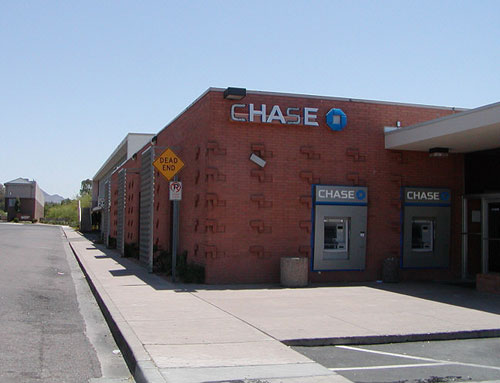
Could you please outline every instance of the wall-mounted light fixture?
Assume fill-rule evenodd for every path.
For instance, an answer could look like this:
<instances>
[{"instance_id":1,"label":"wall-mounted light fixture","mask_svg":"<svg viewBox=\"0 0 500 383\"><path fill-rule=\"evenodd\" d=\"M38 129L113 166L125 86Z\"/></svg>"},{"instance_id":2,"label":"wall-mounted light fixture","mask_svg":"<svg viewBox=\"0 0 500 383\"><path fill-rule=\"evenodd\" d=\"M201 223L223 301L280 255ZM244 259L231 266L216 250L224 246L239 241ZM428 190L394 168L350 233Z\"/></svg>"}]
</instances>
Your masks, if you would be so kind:
<instances>
[{"instance_id":1,"label":"wall-mounted light fixture","mask_svg":"<svg viewBox=\"0 0 500 383\"><path fill-rule=\"evenodd\" d=\"M266 161L258 156L254 153L252 153L250 157L250 160L259 166L263 168L266 164Z\"/></svg>"},{"instance_id":2,"label":"wall-mounted light fixture","mask_svg":"<svg viewBox=\"0 0 500 383\"><path fill-rule=\"evenodd\" d=\"M434 147L429 149L429 157L447 157L449 153L449 148L441 147Z\"/></svg>"},{"instance_id":3,"label":"wall-mounted light fixture","mask_svg":"<svg viewBox=\"0 0 500 383\"><path fill-rule=\"evenodd\" d=\"M155 135L151 140L152 145L156 145L157 141L157 136Z\"/></svg>"},{"instance_id":4,"label":"wall-mounted light fixture","mask_svg":"<svg viewBox=\"0 0 500 383\"><path fill-rule=\"evenodd\" d=\"M132 155L132 158L135 162L137 159L137 153L135 153Z\"/></svg>"},{"instance_id":5,"label":"wall-mounted light fixture","mask_svg":"<svg viewBox=\"0 0 500 383\"><path fill-rule=\"evenodd\" d=\"M228 87L224 92L223 97L224 95L224 99L235 100L239 100L243 99L246 95L246 89L244 88L240 88Z\"/></svg>"}]
</instances>

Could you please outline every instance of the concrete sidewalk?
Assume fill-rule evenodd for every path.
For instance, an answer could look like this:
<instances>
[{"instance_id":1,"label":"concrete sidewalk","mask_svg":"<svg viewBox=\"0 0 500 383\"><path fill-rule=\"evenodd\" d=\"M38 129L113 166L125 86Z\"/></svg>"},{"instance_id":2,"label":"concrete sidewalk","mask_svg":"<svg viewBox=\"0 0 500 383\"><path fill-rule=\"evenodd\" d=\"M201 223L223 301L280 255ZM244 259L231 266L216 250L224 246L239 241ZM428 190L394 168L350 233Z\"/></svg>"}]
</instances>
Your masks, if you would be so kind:
<instances>
[{"instance_id":1,"label":"concrete sidewalk","mask_svg":"<svg viewBox=\"0 0 500 383\"><path fill-rule=\"evenodd\" d=\"M216 286L172 284L128 259L120 258L116 252L94 244L69 228L64 228L65 234L112 322L121 335L124 354L131 364L138 382L181 383L224 382L228 381L270 383L332 383L349 381L290 349L287 345L351 344L430 339L445 339L486 336L500 336L500 297L478 293L473 290L437 284L410 284L321 287L298 289L286 289L275 286Z\"/></svg>"}]
</instances>

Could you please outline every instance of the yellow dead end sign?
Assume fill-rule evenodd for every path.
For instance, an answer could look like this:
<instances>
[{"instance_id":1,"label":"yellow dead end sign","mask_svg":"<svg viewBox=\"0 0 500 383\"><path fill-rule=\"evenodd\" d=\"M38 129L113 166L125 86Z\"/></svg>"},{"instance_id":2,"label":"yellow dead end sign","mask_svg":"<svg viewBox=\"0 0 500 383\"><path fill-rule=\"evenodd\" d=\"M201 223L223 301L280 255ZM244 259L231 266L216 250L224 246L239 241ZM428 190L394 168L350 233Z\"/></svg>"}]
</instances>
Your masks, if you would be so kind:
<instances>
[{"instance_id":1,"label":"yellow dead end sign","mask_svg":"<svg viewBox=\"0 0 500 383\"><path fill-rule=\"evenodd\" d=\"M154 160L153 165L164 177L168 180L172 179L175 175L184 165L183 161L168 147L161 155Z\"/></svg>"}]
</instances>

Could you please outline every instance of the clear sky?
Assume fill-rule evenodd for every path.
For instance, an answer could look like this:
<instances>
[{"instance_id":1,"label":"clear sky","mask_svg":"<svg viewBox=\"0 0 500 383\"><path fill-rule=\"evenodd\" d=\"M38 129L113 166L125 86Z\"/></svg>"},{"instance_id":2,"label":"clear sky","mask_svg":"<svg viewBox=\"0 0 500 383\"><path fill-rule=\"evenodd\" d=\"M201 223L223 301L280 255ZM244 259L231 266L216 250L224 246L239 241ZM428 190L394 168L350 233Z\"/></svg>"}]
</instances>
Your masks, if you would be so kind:
<instances>
[{"instance_id":1,"label":"clear sky","mask_svg":"<svg viewBox=\"0 0 500 383\"><path fill-rule=\"evenodd\" d=\"M35 179L46 192L72 198L78 193L81 180L92 177L128 132L157 132L209 87L235 86L255 90L299 93L460 107L475 107L500 101L500 1L419 1L276 1L161 1L93 0L51 1L0 0L0 184L19 177Z\"/></svg>"}]
</instances>

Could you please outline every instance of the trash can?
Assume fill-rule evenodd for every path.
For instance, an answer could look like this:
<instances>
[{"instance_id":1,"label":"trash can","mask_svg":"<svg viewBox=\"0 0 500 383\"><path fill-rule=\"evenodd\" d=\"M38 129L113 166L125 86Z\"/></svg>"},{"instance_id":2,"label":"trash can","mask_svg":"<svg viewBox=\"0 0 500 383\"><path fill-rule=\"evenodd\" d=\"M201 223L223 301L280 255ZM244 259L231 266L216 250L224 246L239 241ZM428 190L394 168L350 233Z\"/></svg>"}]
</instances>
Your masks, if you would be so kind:
<instances>
[{"instance_id":1,"label":"trash can","mask_svg":"<svg viewBox=\"0 0 500 383\"><path fill-rule=\"evenodd\" d=\"M387 258L383 261L382 280L385 283L395 283L399 281L399 275L398 277L399 267L399 261L397 257L391 257Z\"/></svg>"},{"instance_id":2,"label":"trash can","mask_svg":"<svg viewBox=\"0 0 500 383\"><path fill-rule=\"evenodd\" d=\"M304 287L308 285L308 269L309 259L305 257L282 257L280 261L280 282L283 287Z\"/></svg>"}]
</instances>

